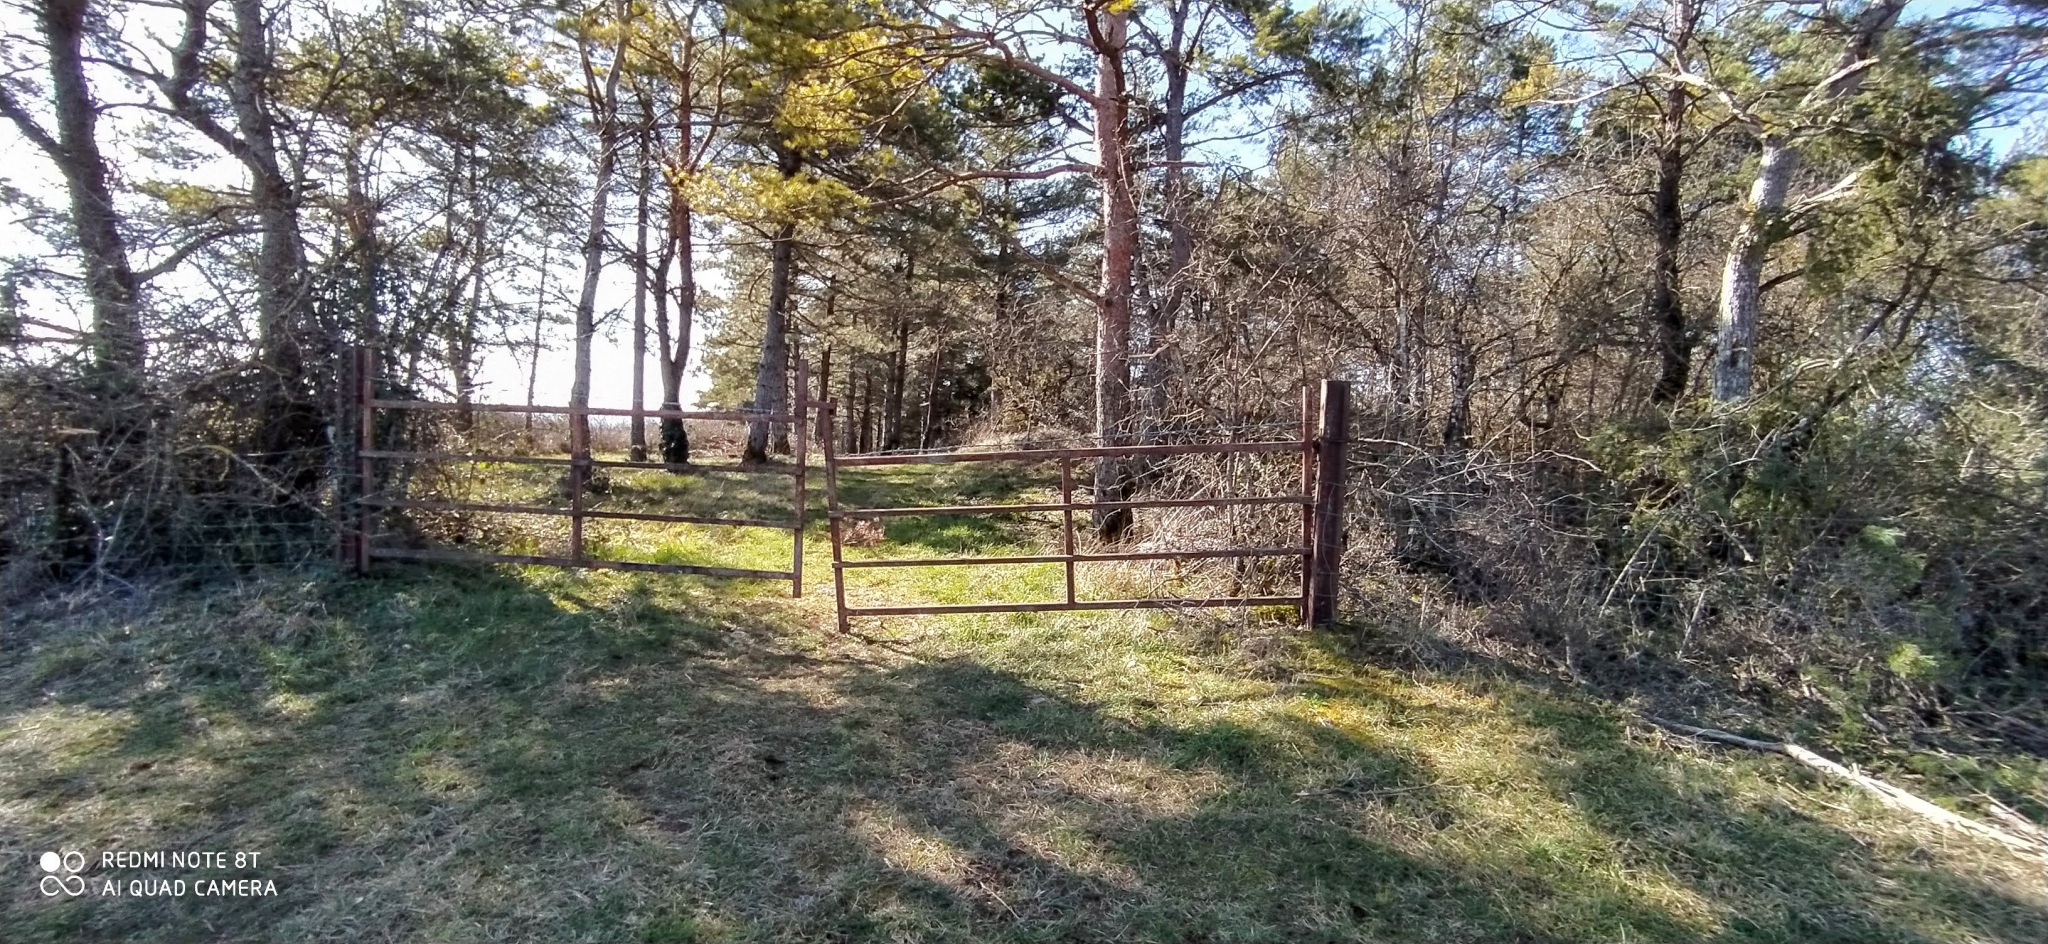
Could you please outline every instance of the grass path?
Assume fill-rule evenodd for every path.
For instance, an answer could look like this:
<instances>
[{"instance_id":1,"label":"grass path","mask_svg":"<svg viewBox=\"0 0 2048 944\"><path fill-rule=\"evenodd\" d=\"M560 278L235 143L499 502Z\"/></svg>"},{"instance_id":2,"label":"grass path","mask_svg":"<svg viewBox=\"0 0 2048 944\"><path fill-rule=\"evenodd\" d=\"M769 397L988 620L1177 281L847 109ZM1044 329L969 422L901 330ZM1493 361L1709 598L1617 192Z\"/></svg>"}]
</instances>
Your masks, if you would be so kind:
<instances>
[{"instance_id":1,"label":"grass path","mask_svg":"<svg viewBox=\"0 0 2048 944\"><path fill-rule=\"evenodd\" d=\"M1305 637L1259 615L1073 614L888 621L863 642L830 632L829 570L818 566L811 594L794 602L769 587L606 573L406 568L364 581L270 577L129 609L104 607L0 629L0 939L12 944L90 941L1160 941L2048 941L2041 867L1895 818L1858 795L1811 782L1775 760L1669 744L1612 710L1497 670L1395 671L1361 664L1336 636ZM33 854L49 848L260 851L260 867L231 873L275 881L276 898L43 898ZM786 563L786 539L682 529L612 538L662 558ZM940 600L1047 592L1056 569L974 577L877 570L878 593ZM900 553L1036 546L1037 532L945 519L902 524ZM849 483L873 496L1013 498L1041 487L1025 480L957 480L936 491L905 477ZM196 877L173 868L87 873L87 878Z\"/></svg>"}]
</instances>

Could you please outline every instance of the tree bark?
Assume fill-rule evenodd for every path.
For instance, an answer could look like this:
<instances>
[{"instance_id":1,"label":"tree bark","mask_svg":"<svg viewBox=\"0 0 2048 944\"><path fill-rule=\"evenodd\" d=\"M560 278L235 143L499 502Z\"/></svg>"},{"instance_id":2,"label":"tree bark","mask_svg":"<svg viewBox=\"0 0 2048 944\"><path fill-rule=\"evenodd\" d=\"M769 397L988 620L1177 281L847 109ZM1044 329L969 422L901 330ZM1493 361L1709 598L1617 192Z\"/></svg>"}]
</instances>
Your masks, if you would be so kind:
<instances>
[{"instance_id":1,"label":"tree bark","mask_svg":"<svg viewBox=\"0 0 2048 944\"><path fill-rule=\"evenodd\" d=\"M1791 179L1799 164L1798 151L1781 135L1769 135L1764 141L1758 173L1754 179L1736 235L1731 238L1724 268L1713 389L1715 400L1728 401L1748 396L1753 386L1754 349L1760 300L1761 275L1769 247L1775 240L1770 231L1782 210Z\"/></svg>"},{"instance_id":2,"label":"tree bark","mask_svg":"<svg viewBox=\"0 0 2048 944\"><path fill-rule=\"evenodd\" d=\"M663 388L663 410L681 410L680 389L690 353L696 303L692 209L684 193L671 183L668 189L668 213L662 257L656 271L658 344ZM685 172L693 166L696 141L693 135L692 78L688 64L695 58L693 45L676 80L678 88L676 172ZM660 447L664 463L687 464L691 456L686 426L680 418L669 417L662 419ZM681 262L675 291L676 331L671 340L666 314L667 276L671 263Z\"/></svg>"},{"instance_id":3,"label":"tree bark","mask_svg":"<svg viewBox=\"0 0 2048 944\"><path fill-rule=\"evenodd\" d=\"M922 427L919 448L927 450L935 446L936 422L938 415L937 403L940 375L940 362L943 349L943 337L934 332L935 336L929 363L923 407Z\"/></svg>"},{"instance_id":4,"label":"tree bark","mask_svg":"<svg viewBox=\"0 0 2048 944\"><path fill-rule=\"evenodd\" d=\"M1676 401L1688 387L1693 340L1685 320L1681 290L1680 246L1684 225L1681 198L1686 149L1685 120L1693 95L1685 85L1674 81L1667 86L1661 111L1661 135L1657 155L1657 174L1651 209L1654 246L1649 288L1645 302L1645 312L1656 333L1659 370L1651 395L1652 404L1667 405ZM1689 68L1689 49L1697 19L1697 0L1677 0L1668 30L1669 57L1678 66Z\"/></svg>"},{"instance_id":5,"label":"tree bark","mask_svg":"<svg viewBox=\"0 0 2048 944\"><path fill-rule=\"evenodd\" d=\"M862 405L858 395L861 373L857 367L857 359L849 356L845 372L843 401L846 439L843 448L846 453L857 453L861 451L860 442L860 425L863 420L861 410Z\"/></svg>"},{"instance_id":6,"label":"tree bark","mask_svg":"<svg viewBox=\"0 0 2048 944\"><path fill-rule=\"evenodd\" d=\"M788 361L787 334L787 310L794 265L795 222L784 222L777 227L771 241L771 262L770 287L759 368L757 372L753 408L768 413L781 412ZM749 423L743 463L758 464L767 462L771 423L763 422ZM785 158L785 167L793 167L793 159ZM794 170L785 171L785 176L793 176Z\"/></svg>"},{"instance_id":7,"label":"tree bark","mask_svg":"<svg viewBox=\"0 0 2048 944\"><path fill-rule=\"evenodd\" d=\"M1095 399L1097 436L1105 446L1130 444L1131 380L1129 356L1133 268L1140 239L1132 176L1124 65L1128 23L1128 13L1104 7L1087 14L1098 60L1094 131L1101 188L1104 250L1096 309ZM1092 499L1099 503L1122 499L1127 479L1124 460L1105 456L1095 464ZM1127 531L1132 517L1127 509L1107 512L1098 509L1092 513L1092 523L1102 541L1116 541Z\"/></svg>"},{"instance_id":8,"label":"tree bark","mask_svg":"<svg viewBox=\"0 0 2048 944\"><path fill-rule=\"evenodd\" d=\"M909 339L911 327L909 318L898 316L896 346L889 364L882 422L882 451L894 451L903 448L902 421L905 393Z\"/></svg>"},{"instance_id":9,"label":"tree bark","mask_svg":"<svg viewBox=\"0 0 2048 944\"><path fill-rule=\"evenodd\" d=\"M863 389L861 399L861 415L859 427L859 440L856 451L862 453L871 451L875 441L873 436L874 430L873 418L874 406L874 376L871 366L863 375Z\"/></svg>"},{"instance_id":10,"label":"tree bark","mask_svg":"<svg viewBox=\"0 0 2048 944\"><path fill-rule=\"evenodd\" d=\"M636 201L634 273L635 292L632 341L631 408L637 412L645 408L645 367L647 340L647 305L649 289L648 237L652 163L649 151L651 147L652 103L642 94L641 101L643 122L639 129L637 150L638 170ZM647 443L645 417L637 413L631 417L629 433L629 459L636 462L647 461Z\"/></svg>"},{"instance_id":11,"label":"tree bark","mask_svg":"<svg viewBox=\"0 0 2048 944\"><path fill-rule=\"evenodd\" d=\"M1470 446L1470 411L1477 371L1477 356L1464 332L1462 322L1454 320L1451 327L1449 343L1451 360L1449 374L1451 389L1446 414L1443 438L1444 445L1450 449L1461 450Z\"/></svg>"},{"instance_id":12,"label":"tree bark","mask_svg":"<svg viewBox=\"0 0 2048 944\"><path fill-rule=\"evenodd\" d=\"M820 398L829 400L832 365L832 347L828 344L821 353L816 383ZM829 432L829 425L822 410L815 430L820 442L824 442L823 437ZM829 312L831 304L831 297L828 293L827 306Z\"/></svg>"},{"instance_id":13,"label":"tree bark","mask_svg":"<svg viewBox=\"0 0 2048 944\"><path fill-rule=\"evenodd\" d=\"M589 102L597 128L599 149L595 166L590 215L583 247L583 282L575 312L573 370L570 406L583 409L589 406L596 298L604 261L603 254L609 194L615 173L618 144L617 114L618 86L624 69L620 62L612 63L600 93L594 86L595 79L586 44L583 65ZM585 430L581 441L588 442L588 414L578 413L570 417L571 423Z\"/></svg>"},{"instance_id":14,"label":"tree bark","mask_svg":"<svg viewBox=\"0 0 2048 944\"><path fill-rule=\"evenodd\" d=\"M547 301L546 290L551 263L550 246L543 242L534 310L533 333L525 402L528 407L536 406L538 365L543 347L543 335ZM533 412L526 412L524 416L524 430L529 448L533 446Z\"/></svg>"},{"instance_id":15,"label":"tree bark","mask_svg":"<svg viewBox=\"0 0 2048 944\"><path fill-rule=\"evenodd\" d=\"M1193 4L1188 0L1176 0L1168 6L1169 30L1161 57L1166 87L1162 108L1162 153L1165 161L1163 194L1165 223L1168 235L1168 255L1163 281L1164 292L1157 305L1148 306L1142 333L1143 351L1132 373L1137 387L1141 442L1156 443L1169 413L1168 380L1171 373L1171 340L1187 296L1186 273L1192 259L1191 196L1186 167L1187 88L1191 69L1188 20Z\"/></svg>"},{"instance_id":16,"label":"tree bark","mask_svg":"<svg viewBox=\"0 0 2048 944\"><path fill-rule=\"evenodd\" d=\"M143 435L148 425L133 401L143 390L146 348L137 323L140 283L130 263L118 213L111 196L108 167L97 143L97 106L85 75L83 43L89 6L88 0L53 0L40 6L36 20L48 46L56 134L47 131L0 85L0 111L56 164L65 181L72 224L92 306L91 365L99 416L92 417L99 448L117 457L97 478L122 489L121 474L133 459L115 452ZM91 507L97 503L99 481L82 481L78 471L77 439L59 441L50 526L53 555L66 576L89 564L103 551Z\"/></svg>"},{"instance_id":17,"label":"tree bark","mask_svg":"<svg viewBox=\"0 0 2048 944\"><path fill-rule=\"evenodd\" d=\"M257 450L271 454L273 464L300 464L289 457L296 450L319 445L324 438L324 422L318 406L305 389L305 356L298 323L305 299L305 255L299 224L297 189L278 153L268 78L275 64L269 41L269 28L261 0L233 0L234 23L233 66L226 83L240 145L238 156L251 175L251 195L260 234L257 268L260 362L268 375L266 398L258 428ZM303 467L293 480L300 489L310 487L319 470L317 462Z\"/></svg>"},{"instance_id":18,"label":"tree bark","mask_svg":"<svg viewBox=\"0 0 2048 944\"><path fill-rule=\"evenodd\" d=\"M472 431L474 419L471 408L475 391L475 352L481 315L485 267L490 252L487 240L487 216L480 192L477 167L479 162L473 150L468 156L468 188L471 250L470 293L449 359L455 376L458 426L465 433Z\"/></svg>"},{"instance_id":19,"label":"tree bark","mask_svg":"<svg viewBox=\"0 0 2048 944\"><path fill-rule=\"evenodd\" d=\"M147 350L136 320L140 287L129 258L118 212L111 196L109 168L97 142L98 106L85 75L83 43L90 0L51 0L40 5L36 20L48 46L55 133L46 132L5 88L0 88L0 111L56 164L65 181L71 219L92 307L91 353L94 370L110 404L141 390Z\"/></svg>"},{"instance_id":20,"label":"tree bark","mask_svg":"<svg viewBox=\"0 0 2048 944\"><path fill-rule=\"evenodd\" d=\"M1762 273L1770 247L1783 235L1788 191L1803 159L1794 132L1782 127L1762 132L1759 167L1743 209L1739 226L1728 247L1722 281L1713 390L1715 400L1730 401L1749 396L1753 388L1757 324L1761 305ZM1906 0L1879 0L1859 14L1834 71L1802 99L1797 110L1803 114L1854 95L1870 70L1885 35L1900 14Z\"/></svg>"}]
</instances>

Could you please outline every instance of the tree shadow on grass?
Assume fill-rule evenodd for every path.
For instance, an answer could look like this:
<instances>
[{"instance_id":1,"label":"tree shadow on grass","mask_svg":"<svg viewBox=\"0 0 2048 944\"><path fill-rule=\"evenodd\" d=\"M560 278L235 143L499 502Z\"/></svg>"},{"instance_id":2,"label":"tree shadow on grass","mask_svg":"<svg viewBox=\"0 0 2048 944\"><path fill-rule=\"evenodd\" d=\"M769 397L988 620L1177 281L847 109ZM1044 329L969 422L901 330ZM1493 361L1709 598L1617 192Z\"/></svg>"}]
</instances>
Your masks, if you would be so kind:
<instances>
[{"instance_id":1,"label":"tree shadow on grass","mask_svg":"<svg viewBox=\"0 0 2048 944\"><path fill-rule=\"evenodd\" d=\"M762 602L688 593L698 581L435 569L220 606L220 618L113 637L103 660L28 685L34 660L0 659L0 723L41 740L0 747L0 822L27 847L221 848L262 852L278 898L39 900L26 884L0 892L9 942L246 940L819 941L1533 941L1703 938L1722 930L1630 895L1628 884L1550 861L1525 843L1453 841L1485 802L1411 750L1300 714L1212 711L1178 721L1145 705L1094 705L1065 688L963 657L925 663L827 638ZM1779 828L1711 794L1660 796L1655 766L1612 769L1619 736L1545 715L1535 702L1517 705L1533 731L1557 731L1553 790L1614 836L1638 836L1641 817L1686 803L1713 827L1683 851L1698 857L1718 830ZM1459 710L1390 692L1346 694L1395 718ZM1849 851L1818 823L1784 833L1792 850ZM1753 897L1796 862L1756 875L1711 876ZM1795 925L1764 922L1755 931L1728 925L1733 939L1787 939ZM1872 941L1915 937L1875 918L1854 927ZM105 723L67 746L52 725ZM1980 939L1996 939L2017 925L1963 924ZM1693 874L1634 845L1646 864ZM1622 782L1621 799L1588 795ZM15 765L36 756L48 776Z\"/></svg>"},{"instance_id":2,"label":"tree shadow on grass","mask_svg":"<svg viewBox=\"0 0 2048 944\"><path fill-rule=\"evenodd\" d=\"M1629 841L1636 867L1668 871L1714 903L1727 917L1719 941L1858 942L1917 941L1952 935L1971 940L2037 940L2048 927L2048 913L1984 882L1948 872L1923 855L1877 857L1868 843L1783 802L1730 794L1724 778L1698 776L1697 770L1628 739L1624 726L1611 714L1516 687L1505 694L1506 707L1535 729L1548 732L1559 750L1541 766L1544 779L1602 829ZM1913 927L1876 913L1873 904L1895 896L1900 888L1909 890L1924 903Z\"/></svg>"},{"instance_id":3,"label":"tree shadow on grass","mask_svg":"<svg viewBox=\"0 0 2048 944\"><path fill-rule=\"evenodd\" d=\"M1859 836L1800 810L1760 782L1744 785L1730 767L1786 764L1779 758L1720 750L1719 763L1706 764L1632 738L1623 712L1591 702L1575 690L1560 692L1559 681L1449 644L1420 665L1414 653L1367 652L1356 637L1320 633L1312 643L1337 658L1367 664L1392 662L1431 676L1464 679L1497 701L1499 710L1522 723L1541 747L1526 757L1547 788L1612 841L1630 871L1669 876L1711 908L1716 919L1715 941L1868 942L1952 940L2031 941L2048 937L2048 909L1984 878L1958 873L1916 843L1946 839L1907 819L1892 820L1890 837L1876 829ZM1764 774L1770 781L1804 776L1800 769L1787 765Z\"/></svg>"}]
</instances>

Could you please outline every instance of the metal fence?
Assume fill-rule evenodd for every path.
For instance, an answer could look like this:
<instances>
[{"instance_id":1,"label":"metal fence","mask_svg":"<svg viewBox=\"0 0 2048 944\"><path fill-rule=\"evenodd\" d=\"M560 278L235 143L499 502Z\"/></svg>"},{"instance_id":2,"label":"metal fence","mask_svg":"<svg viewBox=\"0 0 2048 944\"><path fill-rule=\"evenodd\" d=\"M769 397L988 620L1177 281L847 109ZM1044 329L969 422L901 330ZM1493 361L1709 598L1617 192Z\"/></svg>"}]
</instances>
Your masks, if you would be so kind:
<instances>
[{"instance_id":1,"label":"metal fence","mask_svg":"<svg viewBox=\"0 0 2048 944\"><path fill-rule=\"evenodd\" d=\"M374 362L368 349L358 349L355 366L358 428L356 521L344 534L345 550L358 573L366 573L373 560L399 560L521 564L790 581L792 596L801 596L806 496L806 436L794 436L792 462L757 465L694 463L680 465L660 462L595 459L590 453L588 416L602 416L781 424L800 430L810 405L803 398L807 383L805 366L797 365L797 399L791 412L739 411L700 411L466 403L380 399L375 394ZM632 469L680 472L726 472L786 476L793 480L790 518L786 520L717 517L607 510L588 507L588 479L596 469ZM583 524L589 520L616 520L784 530L791 533L792 563L787 571L691 564L642 562L593 557L587 553ZM559 457L379 449L376 416L379 410L563 415L569 419L569 456ZM519 555L441 549L382 546L375 541L374 515L379 509L530 515L569 518L569 556ZM560 467L567 469L569 507L419 500L375 494L378 462L483 463Z\"/></svg>"},{"instance_id":2,"label":"metal fence","mask_svg":"<svg viewBox=\"0 0 2048 944\"><path fill-rule=\"evenodd\" d=\"M375 560L503 563L790 581L792 597L802 594L808 425L811 410L820 412L815 428L822 445L838 625L845 632L852 618L908 615L1214 607L1293 606L1306 624L1326 624L1334 620L1338 561L1341 557L1348 385L1334 380L1302 391L1299 437L1274 441L1120 445L1000 451L933 451L897 454L839 455L835 403L809 399L807 368L797 364L793 407L784 413L514 405L385 399L377 397L372 352L361 348L356 353L357 475L356 516L343 533L342 556L363 574ZM1292 506L1301 509L1300 543L1286 546L1175 550L1078 552L1076 514L1170 507ZM1084 460L1247 454L1297 455L1300 462L1300 490L1269 495L1076 501L1075 471ZM909 516L1022 514L1056 511L1063 519L1060 553L1007 556L845 559L847 521ZM841 470L950 463L1014 463L1058 466L1060 501L1022 504L841 508L839 482ZM597 468L782 475L792 478L790 514L787 520L716 517L594 508L588 503L587 480ZM592 416L782 424L793 430L791 462L760 465L604 460L591 456L588 418ZM1296 594L1190 598L1083 599L1077 592L1076 565L1102 561L1294 558L1301 562L1300 590ZM848 606L845 573L866 568L980 566L1063 563L1065 596L1057 600L929 605ZM786 571L694 564L640 562L590 556L583 525L594 519L786 530L791 536L791 567ZM570 437L567 457L379 448L378 410L566 415ZM568 556L527 555L391 546L376 540L375 514L383 510L502 514L566 517L569 523ZM568 507L416 499L377 493L377 463L497 463L566 468Z\"/></svg>"}]
</instances>

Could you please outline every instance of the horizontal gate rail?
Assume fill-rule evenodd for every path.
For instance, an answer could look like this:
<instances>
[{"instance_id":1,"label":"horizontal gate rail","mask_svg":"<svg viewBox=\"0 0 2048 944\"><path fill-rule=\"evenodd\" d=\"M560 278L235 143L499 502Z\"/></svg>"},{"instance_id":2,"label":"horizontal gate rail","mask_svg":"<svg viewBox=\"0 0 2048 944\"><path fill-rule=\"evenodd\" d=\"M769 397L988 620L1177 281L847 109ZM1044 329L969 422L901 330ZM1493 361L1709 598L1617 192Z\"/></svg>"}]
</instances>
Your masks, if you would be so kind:
<instances>
[{"instance_id":1,"label":"horizontal gate rail","mask_svg":"<svg viewBox=\"0 0 2048 944\"><path fill-rule=\"evenodd\" d=\"M1281 441L1190 443L987 451L959 451L839 456L836 451L836 405L825 403L822 424L839 628L847 632L849 617L881 616L1274 606L1292 606L1306 620L1311 602L1311 577L1317 568L1312 519L1316 511L1315 462L1318 441L1305 394L1301 438ZM1283 454L1299 454L1302 466L1301 491L1297 494L1085 501L1075 501L1074 466L1078 460L1144 456ZM1234 506L1291 506L1301 509L1303 542L1298 546L1169 551L1077 552L1075 513L1148 508L1189 508ZM1059 463L1061 492L1058 502L969 505L909 506L843 509L838 504L839 469L959 463L969 462ZM868 519L929 516L1010 515L1059 512L1062 516L1062 553L975 557L845 560L842 523ZM1160 560L1246 559L1250 558L1299 558L1302 568L1302 589L1299 595L1098 600L1080 599L1076 592L1075 565L1083 563ZM1034 602L869 606L848 606L845 597L846 571L881 568L1009 565L1063 563L1066 599Z\"/></svg>"},{"instance_id":2,"label":"horizontal gate rail","mask_svg":"<svg viewBox=\"0 0 2048 944\"><path fill-rule=\"evenodd\" d=\"M1148 499L1099 502L1065 502L999 505L931 506L849 509L831 513L844 518L864 518L887 517L1085 511L1098 508L1115 509L1240 506L1261 505L1308 505L1308 497L1293 495L1177 499Z\"/></svg>"},{"instance_id":3,"label":"horizontal gate rail","mask_svg":"<svg viewBox=\"0 0 2048 944\"><path fill-rule=\"evenodd\" d=\"M794 526L794 522L762 519L726 518L586 509L580 512L573 509L551 507L459 502L371 498L364 500L373 507L393 509L562 516L580 515L584 518L758 528L789 530Z\"/></svg>"},{"instance_id":4,"label":"horizontal gate rail","mask_svg":"<svg viewBox=\"0 0 2048 944\"><path fill-rule=\"evenodd\" d=\"M1220 598L1154 598L1065 602L1040 602L907 606L850 607L842 611L849 616L886 616L1077 611L1279 606L1298 606L1301 601L1297 596L1255 596Z\"/></svg>"},{"instance_id":5,"label":"horizontal gate rail","mask_svg":"<svg viewBox=\"0 0 2048 944\"><path fill-rule=\"evenodd\" d=\"M372 398L367 405L374 409L412 410L442 412L560 414L564 415L665 418L754 423L794 424L798 418L795 414L751 411L704 411L587 407L568 406L471 403L433 401L389 400Z\"/></svg>"},{"instance_id":6,"label":"horizontal gate rail","mask_svg":"<svg viewBox=\"0 0 2048 944\"><path fill-rule=\"evenodd\" d=\"M423 452L394 450L362 450L359 455L368 459L557 466L584 465L594 468L618 468L666 471L681 473L724 472L752 474L796 475L794 465L776 464L756 465L697 463L678 464L647 461L606 460L592 459L582 462L565 457L502 455L471 453Z\"/></svg>"},{"instance_id":7,"label":"horizontal gate rail","mask_svg":"<svg viewBox=\"0 0 2048 944\"><path fill-rule=\"evenodd\" d=\"M837 457L834 461L846 468L914 464L930 464L987 461L1008 461L1035 462L1090 458L1181 455L1189 454L1272 453L1297 452L1303 447L1300 440L1288 441L1166 444L1152 445L1088 447L1079 448L974 452L928 452Z\"/></svg>"},{"instance_id":8,"label":"horizontal gate rail","mask_svg":"<svg viewBox=\"0 0 2048 944\"><path fill-rule=\"evenodd\" d=\"M687 574L718 577L775 580L791 580L796 575L790 571L775 571L686 564L622 561L588 558L570 558L535 555L517 555L446 550L373 547L368 553L374 558L463 563L501 563L603 569L670 574Z\"/></svg>"},{"instance_id":9,"label":"horizontal gate rail","mask_svg":"<svg viewBox=\"0 0 2048 944\"><path fill-rule=\"evenodd\" d=\"M1282 557L1306 557L1311 549L1296 547L1256 548L1087 554L1086 553L983 557L930 558L893 558L841 562L840 567L850 569L898 567L1051 563L1074 561L1079 563L1156 560L1220 559Z\"/></svg>"}]
</instances>

